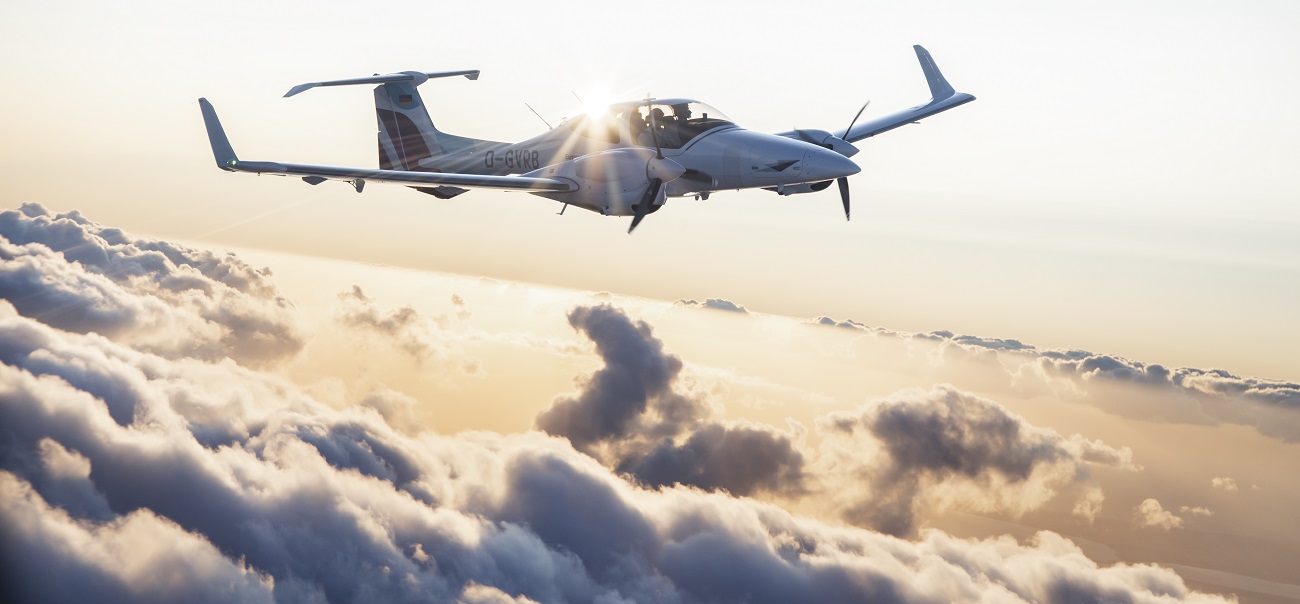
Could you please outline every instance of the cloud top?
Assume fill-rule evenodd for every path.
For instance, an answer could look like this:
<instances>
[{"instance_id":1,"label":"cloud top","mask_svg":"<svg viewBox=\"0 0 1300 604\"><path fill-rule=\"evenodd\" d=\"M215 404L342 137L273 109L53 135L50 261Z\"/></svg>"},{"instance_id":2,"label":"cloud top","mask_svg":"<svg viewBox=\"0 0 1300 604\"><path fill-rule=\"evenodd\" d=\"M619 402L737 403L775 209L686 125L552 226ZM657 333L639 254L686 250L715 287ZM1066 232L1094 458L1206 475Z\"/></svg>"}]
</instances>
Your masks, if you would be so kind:
<instances>
[{"instance_id":1,"label":"cloud top","mask_svg":"<svg viewBox=\"0 0 1300 604\"><path fill-rule=\"evenodd\" d=\"M176 601L757 602L820 601L1224 601L1189 589L1173 571L1148 565L1097 565L1061 536L1045 532L1024 543L1008 538L968 541L930 530L911 541L793 514L773 503L689 486L644 487L561 438L537 432L509 435L480 432L452 436L396 429L390 422L409 401L383 390L352 405L324 405L291 381L241 360L239 333L209 313L227 303L279 308L267 277L222 276L216 265L191 271L165 255L140 265L143 272L120 281L78 259L84 254L94 262L144 246L122 233L27 207L9 223L41 222L42 242L5 240L11 274L63 275L103 285L98 310L113 318L148 300L182 328L214 323L219 329L193 348L143 337L137 320L113 319L124 329L85 329L66 318L41 314L7 297L0 307L0 561L7 600L130 602ZM575 395L557 400L551 426L572 430L583 449L604 453L635 450L634 426L660 430L674 447L727 461L673 470L705 483L736 462L735 450L751 451L765 427L722 423L673 387L681 367L644 325L608 306L574 310L569 321L592 340L605 364ZM1013 443L1038 442L1051 451L1026 462L985 455L1011 477L1115 452L1019 426L1007 429L996 408L941 391L899 406L913 419L971 417L1009 433ZM914 438L882 409L845 419L858 429L887 434L890 464L910 463L980 476L982 471L954 460L982 450L967 437L949 439L960 452L932 462L895 443ZM203 279L173 296L163 283L173 274ZM94 232L93 249L45 244ZM591 423L570 413L580 409L608 414ZM57 291L30 279L20 292ZM219 262L234 271L245 265L228 258Z\"/></svg>"}]
</instances>

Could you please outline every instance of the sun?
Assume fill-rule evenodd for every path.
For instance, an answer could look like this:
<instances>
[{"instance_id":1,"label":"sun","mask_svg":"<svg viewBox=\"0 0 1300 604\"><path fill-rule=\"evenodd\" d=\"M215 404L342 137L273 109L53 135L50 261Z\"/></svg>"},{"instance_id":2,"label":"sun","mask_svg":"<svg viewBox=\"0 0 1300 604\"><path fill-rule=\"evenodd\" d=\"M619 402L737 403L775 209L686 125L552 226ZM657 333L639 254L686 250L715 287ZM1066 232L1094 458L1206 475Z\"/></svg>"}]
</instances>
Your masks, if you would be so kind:
<instances>
[{"instance_id":1,"label":"sun","mask_svg":"<svg viewBox=\"0 0 1300 604\"><path fill-rule=\"evenodd\" d=\"M597 116L603 114L608 106L613 100L611 94L608 89L601 87L591 87L583 90L574 91L574 94L582 104L584 113L590 116Z\"/></svg>"}]
</instances>

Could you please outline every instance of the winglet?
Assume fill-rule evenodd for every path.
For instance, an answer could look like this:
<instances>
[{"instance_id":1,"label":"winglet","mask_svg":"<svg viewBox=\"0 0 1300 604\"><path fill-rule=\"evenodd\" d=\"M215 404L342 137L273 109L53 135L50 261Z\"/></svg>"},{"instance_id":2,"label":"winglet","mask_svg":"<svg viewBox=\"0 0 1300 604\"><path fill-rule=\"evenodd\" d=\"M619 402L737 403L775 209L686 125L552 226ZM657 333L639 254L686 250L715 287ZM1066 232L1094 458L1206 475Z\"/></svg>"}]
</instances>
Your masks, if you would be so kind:
<instances>
[{"instance_id":1,"label":"winglet","mask_svg":"<svg viewBox=\"0 0 1300 604\"><path fill-rule=\"evenodd\" d=\"M949 84L942 74L928 51L920 45L913 46L927 80L932 96L932 100L940 100L952 96L956 90Z\"/></svg>"},{"instance_id":2,"label":"winglet","mask_svg":"<svg viewBox=\"0 0 1300 604\"><path fill-rule=\"evenodd\" d=\"M213 106L204 98L198 99L216 164L221 169L227 171L233 171L231 167L238 163L238 159L220 123Z\"/></svg>"}]
</instances>

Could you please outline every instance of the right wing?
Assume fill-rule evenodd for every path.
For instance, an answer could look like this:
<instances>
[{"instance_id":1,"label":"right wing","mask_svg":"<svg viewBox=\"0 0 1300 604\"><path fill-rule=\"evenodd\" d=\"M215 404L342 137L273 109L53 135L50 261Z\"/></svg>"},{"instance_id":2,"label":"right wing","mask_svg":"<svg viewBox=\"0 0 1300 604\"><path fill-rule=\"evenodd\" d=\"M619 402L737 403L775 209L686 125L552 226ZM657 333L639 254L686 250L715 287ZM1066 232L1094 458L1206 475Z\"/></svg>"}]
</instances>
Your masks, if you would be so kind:
<instances>
[{"instance_id":1,"label":"right wing","mask_svg":"<svg viewBox=\"0 0 1300 604\"><path fill-rule=\"evenodd\" d=\"M834 137L852 143L908 124L915 123L924 118L975 100L973 95L955 91L942 74L929 53L920 45L913 46L928 82L932 97L928 103L855 125L850 130L840 130L832 133Z\"/></svg>"},{"instance_id":2,"label":"right wing","mask_svg":"<svg viewBox=\"0 0 1300 604\"><path fill-rule=\"evenodd\" d=\"M366 182L390 183L412 186L448 186L516 191L531 191L570 192L578 189L575 182L564 179L522 176L501 176L451 173L404 171L325 166L257 161L242 161L237 158L212 105L202 97L199 102L216 164L221 170L298 177L313 185L328 180L350 181L359 192Z\"/></svg>"}]
</instances>

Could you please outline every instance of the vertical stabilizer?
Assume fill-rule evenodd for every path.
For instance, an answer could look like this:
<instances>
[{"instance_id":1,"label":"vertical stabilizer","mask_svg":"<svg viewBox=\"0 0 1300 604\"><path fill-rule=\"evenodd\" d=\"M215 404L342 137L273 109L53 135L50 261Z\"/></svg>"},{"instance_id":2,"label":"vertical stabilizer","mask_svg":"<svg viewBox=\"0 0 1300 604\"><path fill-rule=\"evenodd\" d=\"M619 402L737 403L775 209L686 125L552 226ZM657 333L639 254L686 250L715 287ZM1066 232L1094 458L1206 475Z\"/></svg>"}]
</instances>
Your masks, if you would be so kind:
<instances>
[{"instance_id":1,"label":"vertical stabilizer","mask_svg":"<svg viewBox=\"0 0 1300 604\"><path fill-rule=\"evenodd\" d=\"M439 133L434 126L421 97L412 82L391 82L375 87L374 93L379 132L379 160L381 169L402 170L418 170L421 161L440 156L446 153L439 141Z\"/></svg>"}]
</instances>

